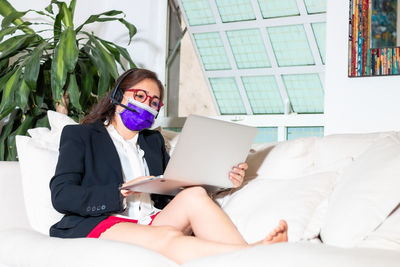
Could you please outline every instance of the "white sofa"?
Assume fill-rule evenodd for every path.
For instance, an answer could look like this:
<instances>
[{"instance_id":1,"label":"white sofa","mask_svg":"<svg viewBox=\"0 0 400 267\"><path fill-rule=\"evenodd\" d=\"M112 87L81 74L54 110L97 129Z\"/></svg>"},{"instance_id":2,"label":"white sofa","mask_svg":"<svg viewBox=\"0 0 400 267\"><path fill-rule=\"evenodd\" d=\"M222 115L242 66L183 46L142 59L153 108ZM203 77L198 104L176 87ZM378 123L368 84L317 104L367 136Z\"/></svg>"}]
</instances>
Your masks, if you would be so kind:
<instances>
[{"instance_id":1,"label":"white sofa","mask_svg":"<svg viewBox=\"0 0 400 267\"><path fill-rule=\"evenodd\" d=\"M286 219L289 225L289 242L266 246L260 246L231 253L201 258L183 264L183 266L306 266L343 267L352 266L363 267L400 266L400 210L396 209L400 201L400 134L396 132L335 135L320 138L306 138L271 144L254 144L247 159L249 166L243 188L220 194L215 198L232 219L247 241L252 242L265 236L281 218ZM166 257L138 246L96 239L62 239L49 237L47 233L49 226L62 216L52 209L49 198L48 183L57 158L57 144L62 127L72 121L57 114L49 114L51 130L37 129L29 131L32 137L17 137L19 162L0 162L0 209L2 213L0 223L0 266L116 266L120 264L131 266L179 266ZM163 131L167 147L172 152L178 136L171 132Z\"/></svg>"}]
</instances>

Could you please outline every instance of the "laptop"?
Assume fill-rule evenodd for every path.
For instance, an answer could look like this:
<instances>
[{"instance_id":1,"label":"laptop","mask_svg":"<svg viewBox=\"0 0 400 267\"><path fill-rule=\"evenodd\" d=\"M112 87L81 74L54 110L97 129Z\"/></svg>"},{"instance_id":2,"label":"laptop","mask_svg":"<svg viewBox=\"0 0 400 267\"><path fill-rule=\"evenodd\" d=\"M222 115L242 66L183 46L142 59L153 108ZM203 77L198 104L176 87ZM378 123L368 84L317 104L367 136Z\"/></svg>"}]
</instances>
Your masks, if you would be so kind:
<instances>
[{"instance_id":1,"label":"laptop","mask_svg":"<svg viewBox=\"0 0 400 267\"><path fill-rule=\"evenodd\" d=\"M163 175L140 181L137 183L121 188L135 191L171 195L175 195L180 191L187 187L198 185L203 186L206 190L210 192L233 187L233 184L229 178L229 172L239 163L245 162L248 153L257 133L257 128L219 120L196 115L189 115L186 120L173 153Z\"/></svg>"}]
</instances>

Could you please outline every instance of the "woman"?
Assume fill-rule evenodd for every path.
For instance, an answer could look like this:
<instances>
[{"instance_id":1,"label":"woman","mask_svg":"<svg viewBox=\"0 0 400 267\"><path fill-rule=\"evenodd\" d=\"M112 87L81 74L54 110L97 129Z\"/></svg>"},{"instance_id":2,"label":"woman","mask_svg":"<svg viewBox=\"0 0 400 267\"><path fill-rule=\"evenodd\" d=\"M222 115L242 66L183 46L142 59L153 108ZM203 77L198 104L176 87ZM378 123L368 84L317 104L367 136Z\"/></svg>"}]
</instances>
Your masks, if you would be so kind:
<instances>
[{"instance_id":1,"label":"woman","mask_svg":"<svg viewBox=\"0 0 400 267\"><path fill-rule=\"evenodd\" d=\"M287 223L283 221L263 240L255 244L247 244L229 218L208 196L205 190L200 187L187 188L175 196L172 200L165 196L134 192L120 188L142 179L162 174L169 159L162 136L159 132L145 129L151 126L161 107L164 93L163 86L154 73L148 70L135 68L127 71L119 77L113 90L96 105L88 116L84 118L80 125L72 125L64 127L60 141L59 156L55 174L50 183L53 207L65 215L61 221L51 227L49 235L59 237L89 237L120 241L142 246L156 251L180 263L199 257L237 250L258 244L266 244L287 241ZM242 184L247 164L242 162L229 173L229 178L236 187Z\"/></svg>"}]
</instances>

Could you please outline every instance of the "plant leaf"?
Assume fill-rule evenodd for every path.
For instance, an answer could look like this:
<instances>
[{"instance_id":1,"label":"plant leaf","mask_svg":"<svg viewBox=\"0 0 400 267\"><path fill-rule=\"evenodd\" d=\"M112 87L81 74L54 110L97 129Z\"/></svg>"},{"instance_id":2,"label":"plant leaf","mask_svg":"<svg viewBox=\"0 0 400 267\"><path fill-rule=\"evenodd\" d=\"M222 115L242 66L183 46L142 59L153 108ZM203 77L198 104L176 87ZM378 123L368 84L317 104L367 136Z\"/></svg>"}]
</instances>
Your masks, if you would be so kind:
<instances>
[{"instance_id":1,"label":"plant leaf","mask_svg":"<svg viewBox=\"0 0 400 267\"><path fill-rule=\"evenodd\" d=\"M7 27L16 20L19 19L27 13L29 11L22 12L16 11L14 11L9 14L3 19L1 24L2 28L6 28Z\"/></svg>"},{"instance_id":2,"label":"plant leaf","mask_svg":"<svg viewBox=\"0 0 400 267\"><path fill-rule=\"evenodd\" d=\"M13 37L5 41L0 44L0 49L1 53L0 60L7 57L10 57L18 53L19 50L22 50L27 47L27 46L32 39L33 39L34 35L21 35Z\"/></svg>"},{"instance_id":3,"label":"plant leaf","mask_svg":"<svg viewBox=\"0 0 400 267\"><path fill-rule=\"evenodd\" d=\"M75 8L76 4L76 0L71 0L69 7L68 7L71 13L72 21L74 17Z\"/></svg>"},{"instance_id":4,"label":"plant leaf","mask_svg":"<svg viewBox=\"0 0 400 267\"><path fill-rule=\"evenodd\" d=\"M24 110L27 104L29 95L31 91L28 85L25 80L22 79L21 84L18 90L18 92L16 96L17 104L22 110Z\"/></svg>"},{"instance_id":5,"label":"plant leaf","mask_svg":"<svg viewBox=\"0 0 400 267\"><path fill-rule=\"evenodd\" d=\"M115 80L118 76L118 72L114 56L106 51L99 41L91 35L88 36L93 44L93 48L92 49L97 52L101 59L107 67L111 75Z\"/></svg>"},{"instance_id":6,"label":"plant leaf","mask_svg":"<svg viewBox=\"0 0 400 267\"><path fill-rule=\"evenodd\" d=\"M43 53L43 51L49 44L45 41L43 41L43 43L36 47L32 52L29 58L27 59L25 68L24 79L27 84L31 90L35 90L36 88L36 84L38 77L40 69L40 59Z\"/></svg>"},{"instance_id":7,"label":"plant leaf","mask_svg":"<svg viewBox=\"0 0 400 267\"><path fill-rule=\"evenodd\" d=\"M0 120L1 120L8 116L16 107L16 105L12 105L4 111L0 116Z\"/></svg>"},{"instance_id":8,"label":"plant leaf","mask_svg":"<svg viewBox=\"0 0 400 267\"><path fill-rule=\"evenodd\" d=\"M2 114L4 110L8 108L13 104L14 100L14 93L20 82L19 78L21 74L21 68L18 68L8 80L3 91L2 97L0 105L0 114Z\"/></svg>"},{"instance_id":9,"label":"plant leaf","mask_svg":"<svg viewBox=\"0 0 400 267\"><path fill-rule=\"evenodd\" d=\"M78 57L79 51L76 42L76 36L75 32L72 27L68 27L64 32L61 37L60 42L64 42L63 48L65 49L64 54L64 62L66 66L68 72L70 72L74 70Z\"/></svg>"},{"instance_id":10,"label":"plant leaf","mask_svg":"<svg viewBox=\"0 0 400 267\"><path fill-rule=\"evenodd\" d=\"M34 124L34 117L29 115L27 115L19 127L13 132L10 135L7 139L8 153L6 160L16 160L17 152L16 154L15 136L18 135L26 135L28 129L30 129Z\"/></svg>"},{"instance_id":11,"label":"plant leaf","mask_svg":"<svg viewBox=\"0 0 400 267\"><path fill-rule=\"evenodd\" d=\"M18 26L13 26L15 27L9 27L5 28L0 31L0 41L2 41L4 37L5 36L10 34L14 34L15 32L18 28Z\"/></svg>"},{"instance_id":12,"label":"plant leaf","mask_svg":"<svg viewBox=\"0 0 400 267\"><path fill-rule=\"evenodd\" d=\"M51 14L55 14L54 13L52 5L54 3L51 3L44 9Z\"/></svg>"},{"instance_id":13,"label":"plant leaf","mask_svg":"<svg viewBox=\"0 0 400 267\"><path fill-rule=\"evenodd\" d=\"M97 67L97 73L99 77L99 79L97 87L98 90L97 95L102 96L108 89L109 80L110 74L105 62L102 60L100 58L99 52L93 47L92 46L92 51L93 55L89 54L89 58L91 59L93 65Z\"/></svg>"},{"instance_id":14,"label":"plant leaf","mask_svg":"<svg viewBox=\"0 0 400 267\"><path fill-rule=\"evenodd\" d=\"M15 72L18 69L15 69L11 70L5 73L4 76L1 76L0 81L0 92L3 91L4 87L5 87L6 83L9 79Z\"/></svg>"},{"instance_id":15,"label":"plant leaf","mask_svg":"<svg viewBox=\"0 0 400 267\"><path fill-rule=\"evenodd\" d=\"M136 27L132 24L126 21L126 20L122 18L118 20L120 21L120 22L126 26L129 31L129 39L128 46L131 42L132 38L137 32L137 31Z\"/></svg>"},{"instance_id":16,"label":"plant leaf","mask_svg":"<svg viewBox=\"0 0 400 267\"><path fill-rule=\"evenodd\" d=\"M62 11L64 14L63 21L66 27L74 27L72 18L72 14L70 10L67 6L65 2L61 2L61 7ZM60 8L60 5L59 6Z\"/></svg>"},{"instance_id":17,"label":"plant leaf","mask_svg":"<svg viewBox=\"0 0 400 267\"><path fill-rule=\"evenodd\" d=\"M50 126L47 115L48 114L44 113L44 116L36 121L35 125L35 129L37 127L45 127L50 128Z\"/></svg>"},{"instance_id":18,"label":"plant leaf","mask_svg":"<svg viewBox=\"0 0 400 267\"><path fill-rule=\"evenodd\" d=\"M13 121L10 121L8 124L4 125L0 134L0 161L4 161L6 158L6 150L7 146L5 141L6 139L10 134L12 130L13 126Z\"/></svg>"},{"instance_id":19,"label":"plant leaf","mask_svg":"<svg viewBox=\"0 0 400 267\"><path fill-rule=\"evenodd\" d=\"M92 67L89 60L87 62L79 61L80 73L79 71L80 77L80 92L81 90L80 103L81 105L85 106L88 101L91 94L93 90L94 81Z\"/></svg>"},{"instance_id":20,"label":"plant leaf","mask_svg":"<svg viewBox=\"0 0 400 267\"><path fill-rule=\"evenodd\" d=\"M65 50L64 46L64 42L60 41L56 48L55 48L53 60L51 64L51 86L53 94L53 97L56 102L60 102L63 94L63 88L65 84L67 76L67 71L66 67L64 63L64 54ZM61 38L63 38L62 35Z\"/></svg>"},{"instance_id":21,"label":"plant leaf","mask_svg":"<svg viewBox=\"0 0 400 267\"><path fill-rule=\"evenodd\" d=\"M77 82L75 74L70 74L69 79L68 88L68 92L71 102L71 103L78 111L82 112L82 108L79 101L80 97L80 93Z\"/></svg>"},{"instance_id":22,"label":"plant leaf","mask_svg":"<svg viewBox=\"0 0 400 267\"><path fill-rule=\"evenodd\" d=\"M59 41L62 30L61 23L62 20L64 15L63 12L59 12L56 16L54 23L53 31L54 37L54 42L56 45Z\"/></svg>"},{"instance_id":23,"label":"plant leaf","mask_svg":"<svg viewBox=\"0 0 400 267\"><path fill-rule=\"evenodd\" d=\"M123 13L122 11L112 10L110 11L109 11L95 15L91 15L84 23L79 26L76 30L77 33L80 32L84 25L86 25L95 22L100 22L102 21L100 17L103 16L107 16L109 17L118 15ZM112 20L116 20L119 18L115 18Z\"/></svg>"},{"instance_id":24,"label":"plant leaf","mask_svg":"<svg viewBox=\"0 0 400 267\"><path fill-rule=\"evenodd\" d=\"M0 76L3 75L3 71L6 71L7 67L8 69L9 62L9 58L5 58L5 59L0 60Z\"/></svg>"},{"instance_id":25,"label":"plant leaf","mask_svg":"<svg viewBox=\"0 0 400 267\"><path fill-rule=\"evenodd\" d=\"M136 66L129 54L129 53L126 48L119 46L114 44L115 48L118 49L118 50L123 57L129 62L130 66L130 68L136 68Z\"/></svg>"}]
</instances>

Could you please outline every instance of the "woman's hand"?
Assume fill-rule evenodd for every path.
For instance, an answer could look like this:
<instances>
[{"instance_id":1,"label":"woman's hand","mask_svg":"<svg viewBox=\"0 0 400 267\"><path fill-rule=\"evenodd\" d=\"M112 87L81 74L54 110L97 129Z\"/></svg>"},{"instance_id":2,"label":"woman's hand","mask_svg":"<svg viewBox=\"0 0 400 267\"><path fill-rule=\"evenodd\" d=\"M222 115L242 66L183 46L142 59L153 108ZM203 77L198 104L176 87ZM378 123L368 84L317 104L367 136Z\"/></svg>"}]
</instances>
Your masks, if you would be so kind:
<instances>
[{"instance_id":1,"label":"woman's hand","mask_svg":"<svg viewBox=\"0 0 400 267\"><path fill-rule=\"evenodd\" d=\"M137 183L141 181L149 180L150 179L155 177L153 176L141 176L122 184L121 188L122 187L123 187L131 185ZM133 191L129 189L120 189L120 191L123 197L126 197L135 193L141 193L139 192Z\"/></svg>"},{"instance_id":2,"label":"woman's hand","mask_svg":"<svg viewBox=\"0 0 400 267\"><path fill-rule=\"evenodd\" d=\"M245 172L248 168L248 167L247 163L241 163L231 169L233 170L229 172L229 177L232 182L233 182L235 188L236 187L240 187L242 184L244 179L245 173Z\"/></svg>"}]
</instances>

